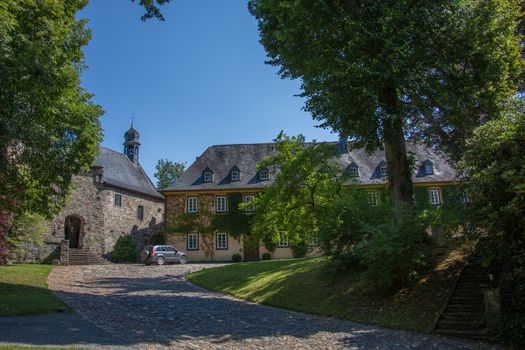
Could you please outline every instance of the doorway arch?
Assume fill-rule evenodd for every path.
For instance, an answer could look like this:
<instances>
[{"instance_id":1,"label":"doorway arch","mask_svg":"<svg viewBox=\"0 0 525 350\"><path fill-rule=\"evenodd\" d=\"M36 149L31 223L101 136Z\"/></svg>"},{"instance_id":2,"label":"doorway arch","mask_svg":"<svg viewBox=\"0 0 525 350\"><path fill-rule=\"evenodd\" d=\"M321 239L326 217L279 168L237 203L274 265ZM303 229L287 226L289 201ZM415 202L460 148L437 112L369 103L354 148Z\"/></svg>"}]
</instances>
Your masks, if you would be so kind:
<instances>
[{"instance_id":1,"label":"doorway arch","mask_svg":"<svg viewBox=\"0 0 525 350\"><path fill-rule=\"evenodd\" d=\"M83 237L83 219L76 215L71 215L66 217L65 221L64 230L65 239L69 241L69 248L77 248L82 249L83 245L82 239Z\"/></svg>"}]
</instances>

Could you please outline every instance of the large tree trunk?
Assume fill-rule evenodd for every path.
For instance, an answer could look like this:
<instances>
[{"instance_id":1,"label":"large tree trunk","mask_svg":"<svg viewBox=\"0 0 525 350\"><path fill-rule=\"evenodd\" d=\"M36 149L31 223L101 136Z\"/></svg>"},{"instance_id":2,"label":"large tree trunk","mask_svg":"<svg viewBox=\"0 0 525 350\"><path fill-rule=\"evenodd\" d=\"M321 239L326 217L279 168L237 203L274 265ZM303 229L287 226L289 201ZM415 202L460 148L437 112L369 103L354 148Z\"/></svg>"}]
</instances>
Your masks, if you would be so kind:
<instances>
[{"instance_id":1,"label":"large tree trunk","mask_svg":"<svg viewBox=\"0 0 525 350\"><path fill-rule=\"evenodd\" d=\"M413 188L411 172L411 165L407 155L405 139L403 129L403 118L398 107L397 97L395 89L391 87L387 87L383 96L382 102L386 115L383 124L384 138L387 168L392 204L398 215L403 208L410 207L413 203Z\"/></svg>"}]
</instances>

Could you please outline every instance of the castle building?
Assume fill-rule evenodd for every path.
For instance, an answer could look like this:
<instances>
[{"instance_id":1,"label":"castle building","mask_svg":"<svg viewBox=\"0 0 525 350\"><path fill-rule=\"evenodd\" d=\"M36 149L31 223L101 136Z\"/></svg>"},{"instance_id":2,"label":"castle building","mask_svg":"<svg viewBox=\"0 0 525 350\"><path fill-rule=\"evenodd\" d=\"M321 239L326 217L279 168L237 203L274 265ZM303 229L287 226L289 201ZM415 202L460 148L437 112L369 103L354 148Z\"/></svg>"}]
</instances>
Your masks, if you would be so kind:
<instances>
[{"instance_id":1,"label":"castle building","mask_svg":"<svg viewBox=\"0 0 525 350\"><path fill-rule=\"evenodd\" d=\"M124 136L124 153L118 152L101 146L98 155L89 172L74 176L72 193L67 205L60 213L47 223L49 229L44 236L45 249L38 252L41 259L58 248L62 241L67 240L72 257L76 251L85 258L87 252L94 256L107 258L119 237L130 234L134 237L140 247L148 243L150 237L157 233L162 234L164 217L164 197L158 192L140 164L139 159L140 137L138 131L134 129L132 124Z\"/></svg>"},{"instance_id":2,"label":"castle building","mask_svg":"<svg viewBox=\"0 0 525 350\"><path fill-rule=\"evenodd\" d=\"M186 252L190 260L231 260L234 254L240 254L245 260L258 259L265 253L271 253L273 259L294 257L285 232L281 232L279 242L271 252L262 245L258 247L252 247L243 240L244 235L233 235L228 232L205 233L196 231L176 232L173 228L180 217L185 214L212 216L208 214L224 215L231 210L235 210L230 202L234 195L241 196L241 202L249 203L269 185L273 183L276 175L268 169L258 169L257 164L268 156L275 155L276 151L273 142L264 144L245 144L215 145L210 147L169 187L160 191L166 196L166 238L167 242ZM416 199L432 206L441 205L445 198L444 194L445 188L453 183L456 173L444 155L424 145L409 143L406 148L414 157L413 183L416 190L423 197ZM368 192L367 196L370 206L377 205L380 191L385 191L387 183L387 170L385 152L378 150L370 154L363 149L349 149L347 140L343 139L332 143L337 154L335 158L342 170L346 169L359 186ZM308 256L320 255L314 240ZM249 215L256 211L257 207L245 207L245 214Z\"/></svg>"}]
</instances>

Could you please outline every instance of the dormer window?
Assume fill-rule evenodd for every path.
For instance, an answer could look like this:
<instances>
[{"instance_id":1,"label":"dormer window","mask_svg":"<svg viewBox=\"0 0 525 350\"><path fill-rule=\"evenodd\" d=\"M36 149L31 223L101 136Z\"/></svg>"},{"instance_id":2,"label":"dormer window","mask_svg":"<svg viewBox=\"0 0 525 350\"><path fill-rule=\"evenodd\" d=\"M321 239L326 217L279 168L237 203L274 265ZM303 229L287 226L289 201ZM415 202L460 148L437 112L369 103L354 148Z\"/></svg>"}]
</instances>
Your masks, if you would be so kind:
<instances>
[{"instance_id":1,"label":"dormer window","mask_svg":"<svg viewBox=\"0 0 525 350\"><path fill-rule=\"evenodd\" d=\"M350 177L354 178L359 176L359 172L357 164L353 163L348 167L348 173Z\"/></svg>"},{"instance_id":2,"label":"dormer window","mask_svg":"<svg viewBox=\"0 0 525 350\"><path fill-rule=\"evenodd\" d=\"M203 172L203 182L212 182L214 174L212 170L207 167Z\"/></svg>"},{"instance_id":3,"label":"dormer window","mask_svg":"<svg viewBox=\"0 0 525 350\"><path fill-rule=\"evenodd\" d=\"M429 160L428 160L423 163L425 174L426 175L430 175L434 174L433 167L433 163Z\"/></svg>"},{"instance_id":4,"label":"dormer window","mask_svg":"<svg viewBox=\"0 0 525 350\"><path fill-rule=\"evenodd\" d=\"M231 173L231 180L234 181L239 181L240 177L240 175L239 171L235 170L234 169Z\"/></svg>"},{"instance_id":5,"label":"dormer window","mask_svg":"<svg viewBox=\"0 0 525 350\"><path fill-rule=\"evenodd\" d=\"M269 173L267 169L261 169L259 172L259 179L262 180L268 180L269 178Z\"/></svg>"},{"instance_id":6,"label":"dormer window","mask_svg":"<svg viewBox=\"0 0 525 350\"><path fill-rule=\"evenodd\" d=\"M387 167L385 162L382 162L379 166L379 175L382 177L386 177L387 175Z\"/></svg>"}]
</instances>

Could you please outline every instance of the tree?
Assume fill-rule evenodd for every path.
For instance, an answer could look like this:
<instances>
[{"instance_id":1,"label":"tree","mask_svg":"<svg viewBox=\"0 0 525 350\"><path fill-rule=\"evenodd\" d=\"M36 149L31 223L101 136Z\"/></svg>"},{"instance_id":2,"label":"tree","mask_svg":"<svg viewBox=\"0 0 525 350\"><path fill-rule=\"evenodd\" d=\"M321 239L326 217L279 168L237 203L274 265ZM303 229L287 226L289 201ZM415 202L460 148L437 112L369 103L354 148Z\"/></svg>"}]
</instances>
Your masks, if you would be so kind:
<instances>
[{"instance_id":1,"label":"tree","mask_svg":"<svg viewBox=\"0 0 525 350\"><path fill-rule=\"evenodd\" d=\"M170 2L172 0L138 0L140 6L144 7L145 11L144 15L140 18L144 21L153 18L155 18L159 20L164 21L164 17L162 13L159 8L159 6L161 6L165 4ZM130 1L134 2L137 0L132 0Z\"/></svg>"},{"instance_id":2,"label":"tree","mask_svg":"<svg viewBox=\"0 0 525 350\"><path fill-rule=\"evenodd\" d=\"M169 187L180 175L184 171L185 165L184 163L173 162L167 159L161 159L157 162L156 169L156 173L153 175L158 179L157 184L157 188L161 189Z\"/></svg>"},{"instance_id":3,"label":"tree","mask_svg":"<svg viewBox=\"0 0 525 350\"><path fill-rule=\"evenodd\" d=\"M91 95L80 87L80 75L84 68L82 47L90 40L90 31L85 28L86 20L75 19L76 13L87 4L87 0L5 0L0 3L0 225L0 265L6 262L6 238L11 218L14 213L30 212L49 217L63 206L69 192L72 175L88 170L95 158L101 136L101 131L98 118L103 112L101 108L91 102Z\"/></svg>"},{"instance_id":4,"label":"tree","mask_svg":"<svg viewBox=\"0 0 525 350\"><path fill-rule=\"evenodd\" d=\"M385 147L391 195L395 208L412 203L411 163L405 148L405 138L414 137L445 148L452 155L458 155L464 139L476 125L496 114L503 99L514 93L522 65L516 22L520 15L518 0L502 1L498 0L428 1L400 0L376 1L364 0L356 1L323 1L249 0L249 10L258 19L261 41L270 58L270 64L280 67L279 72L282 78L302 79L302 96L307 99L305 107L323 127L329 127L370 150Z\"/></svg>"}]
</instances>

